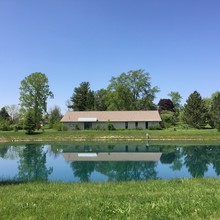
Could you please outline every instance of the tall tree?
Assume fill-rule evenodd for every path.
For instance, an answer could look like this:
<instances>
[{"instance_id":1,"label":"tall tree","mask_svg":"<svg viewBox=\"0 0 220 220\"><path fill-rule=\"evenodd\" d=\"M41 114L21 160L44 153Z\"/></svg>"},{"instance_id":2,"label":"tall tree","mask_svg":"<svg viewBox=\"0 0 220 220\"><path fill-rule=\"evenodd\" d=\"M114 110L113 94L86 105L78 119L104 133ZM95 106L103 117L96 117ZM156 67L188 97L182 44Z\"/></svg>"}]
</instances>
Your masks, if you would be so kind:
<instances>
[{"instance_id":1,"label":"tall tree","mask_svg":"<svg viewBox=\"0 0 220 220\"><path fill-rule=\"evenodd\" d=\"M30 110L34 111L33 112L34 121L37 129L38 128L39 128L41 120L42 120L43 116L47 111L47 101L48 97L53 98L53 94L50 90L49 88L48 79L44 73L39 72L35 72L28 76L23 80L21 81L20 94L20 100L21 110L24 114Z\"/></svg>"},{"instance_id":2,"label":"tall tree","mask_svg":"<svg viewBox=\"0 0 220 220\"><path fill-rule=\"evenodd\" d=\"M195 128L201 128L206 125L207 113L207 111L205 103L200 94L196 91L194 91L188 98L186 101L186 104L184 105L183 116L183 120L189 125Z\"/></svg>"},{"instance_id":3,"label":"tall tree","mask_svg":"<svg viewBox=\"0 0 220 220\"><path fill-rule=\"evenodd\" d=\"M94 107L95 105L95 110L100 111L106 111L108 109L107 102L107 97L108 91L104 89L101 89L95 92L95 102Z\"/></svg>"},{"instance_id":4,"label":"tall tree","mask_svg":"<svg viewBox=\"0 0 220 220\"><path fill-rule=\"evenodd\" d=\"M70 99L70 101L73 103L67 107L71 108L75 111L89 111L94 110L94 90L93 92L90 88L90 83L88 82L82 82L79 87L77 87L75 88L72 96Z\"/></svg>"},{"instance_id":5,"label":"tall tree","mask_svg":"<svg viewBox=\"0 0 220 220\"><path fill-rule=\"evenodd\" d=\"M172 91L167 95L172 98L171 99L171 100L174 106L176 112L179 112L181 109L182 108L181 103L182 98L180 94L178 93L180 92L176 92Z\"/></svg>"},{"instance_id":6,"label":"tall tree","mask_svg":"<svg viewBox=\"0 0 220 220\"><path fill-rule=\"evenodd\" d=\"M214 127L218 129L219 132L220 130L220 91L217 95L216 93L216 96L213 96L213 99L211 103L211 107L210 116L211 120L213 123Z\"/></svg>"},{"instance_id":7,"label":"tall tree","mask_svg":"<svg viewBox=\"0 0 220 220\"><path fill-rule=\"evenodd\" d=\"M120 106L123 110L139 110L150 109L154 107L153 101L157 92L159 92L159 88L157 87L151 87L150 76L150 74L141 69L133 71L132 70L127 73L123 73L117 77L112 77L110 81L110 83L108 87L108 90L115 92L117 97L117 101L116 105ZM123 104L126 104L123 109ZM120 109L114 109L117 110L122 110Z\"/></svg>"},{"instance_id":8,"label":"tall tree","mask_svg":"<svg viewBox=\"0 0 220 220\"><path fill-rule=\"evenodd\" d=\"M51 167L47 168L46 163L46 153L43 149L43 145L35 144L27 144L23 150L20 154L20 158L18 169L18 174L19 180L28 181L46 181L48 180L48 176L53 172L53 168Z\"/></svg>"}]
</instances>

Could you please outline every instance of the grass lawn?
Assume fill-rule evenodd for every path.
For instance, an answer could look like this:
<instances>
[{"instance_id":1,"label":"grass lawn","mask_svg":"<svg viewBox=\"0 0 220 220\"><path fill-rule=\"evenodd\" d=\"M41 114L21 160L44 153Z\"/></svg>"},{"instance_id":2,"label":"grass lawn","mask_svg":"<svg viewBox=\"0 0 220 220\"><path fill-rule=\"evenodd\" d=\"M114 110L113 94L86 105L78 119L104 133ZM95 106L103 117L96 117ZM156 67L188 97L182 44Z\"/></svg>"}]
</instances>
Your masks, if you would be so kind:
<instances>
[{"instance_id":1,"label":"grass lawn","mask_svg":"<svg viewBox=\"0 0 220 220\"><path fill-rule=\"evenodd\" d=\"M149 139L152 140L203 140L207 141L214 140L220 140L220 133L215 129L200 129L202 130L194 129L181 129L173 130L175 129L153 130L126 130L104 131L89 130L69 131L57 131L50 129L45 129L45 132L37 132L32 135L28 135L23 131L13 132L15 131L0 131L0 141L5 141L9 142L14 141L88 141L95 140L93 141L119 140L146 140L146 134L149 134Z\"/></svg>"},{"instance_id":2,"label":"grass lawn","mask_svg":"<svg viewBox=\"0 0 220 220\"><path fill-rule=\"evenodd\" d=\"M81 219L191 219L220 219L220 179L178 179L176 180L163 180L136 182L106 183L45 183L39 182L15 184L5 184L1 183L0 188L0 213L1 219Z\"/></svg>"}]
</instances>

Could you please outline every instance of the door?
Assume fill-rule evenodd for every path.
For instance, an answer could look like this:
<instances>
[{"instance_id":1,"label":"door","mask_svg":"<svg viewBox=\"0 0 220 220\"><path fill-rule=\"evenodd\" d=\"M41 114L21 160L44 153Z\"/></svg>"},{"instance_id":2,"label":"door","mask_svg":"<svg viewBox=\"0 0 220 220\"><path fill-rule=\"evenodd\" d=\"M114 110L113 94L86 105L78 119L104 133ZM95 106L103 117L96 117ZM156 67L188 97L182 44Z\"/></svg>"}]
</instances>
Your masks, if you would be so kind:
<instances>
[{"instance_id":1,"label":"door","mask_svg":"<svg viewBox=\"0 0 220 220\"><path fill-rule=\"evenodd\" d=\"M85 130L93 128L92 127L92 122L84 122L84 128Z\"/></svg>"}]
</instances>

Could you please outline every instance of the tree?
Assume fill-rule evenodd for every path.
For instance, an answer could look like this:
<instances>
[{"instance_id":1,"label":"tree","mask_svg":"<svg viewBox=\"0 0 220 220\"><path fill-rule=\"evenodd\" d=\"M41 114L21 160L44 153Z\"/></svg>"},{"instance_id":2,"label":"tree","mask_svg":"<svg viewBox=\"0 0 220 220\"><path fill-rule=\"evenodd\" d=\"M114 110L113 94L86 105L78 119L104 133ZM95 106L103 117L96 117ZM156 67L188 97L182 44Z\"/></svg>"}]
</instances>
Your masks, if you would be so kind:
<instances>
[{"instance_id":1,"label":"tree","mask_svg":"<svg viewBox=\"0 0 220 220\"><path fill-rule=\"evenodd\" d=\"M73 103L67 107L71 108L75 111L89 111L94 110L94 90L93 92L90 88L90 83L88 82L82 82L79 87L77 87L75 88L72 96L70 99L70 101Z\"/></svg>"},{"instance_id":2,"label":"tree","mask_svg":"<svg viewBox=\"0 0 220 220\"><path fill-rule=\"evenodd\" d=\"M9 121L11 119L10 116L7 111L5 107L3 107L2 109L1 107L0 114L0 120L8 120Z\"/></svg>"},{"instance_id":3,"label":"tree","mask_svg":"<svg viewBox=\"0 0 220 220\"><path fill-rule=\"evenodd\" d=\"M158 105L160 111L169 111L173 112L175 111L173 102L169 99L160 99Z\"/></svg>"},{"instance_id":4,"label":"tree","mask_svg":"<svg viewBox=\"0 0 220 220\"><path fill-rule=\"evenodd\" d=\"M32 134L34 131L36 127L36 126L33 115L33 111L29 110L26 115L24 123L24 128L27 132L27 134Z\"/></svg>"},{"instance_id":5,"label":"tree","mask_svg":"<svg viewBox=\"0 0 220 220\"><path fill-rule=\"evenodd\" d=\"M60 122L60 121L62 117L61 110L58 106L54 106L54 108L50 109L49 118L49 124L50 128L53 128L56 123L59 122Z\"/></svg>"},{"instance_id":6,"label":"tree","mask_svg":"<svg viewBox=\"0 0 220 220\"><path fill-rule=\"evenodd\" d=\"M44 145L34 144L27 144L23 150L20 154L20 159L18 169L18 174L19 180L24 181L46 181L48 180L48 176L53 172L53 168L51 167L47 168L46 163L46 151L45 153L43 149Z\"/></svg>"},{"instance_id":7,"label":"tree","mask_svg":"<svg viewBox=\"0 0 220 220\"><path fill-rule=\"evenodd\" d=\"M138 70L132 71L132 70L127 73L123 73L117 77L112 77L110 81L110 83L108 87L108 90L114 92L114 96L116 96L117 97L115 105L118 108L122 108L120 109L114 109L117 110L139 110L150 109L154 108L153 99L154 101L155 95L159 91L158 87L155 87L151 88L150 75L150 74L141 69ZM127 105L125 106L122 105Z\"/></svg>"},{"instance_id":8,"label":"tree","mask_svg":"<svg viewBox=\"0 0 220 220\"><path fill-rule=\"evenodd\" d=\"M167 95L172 98L171 99L171 100L174 106L176 112L179 112L180 111L182 107L181 104L181 100L182 98L180 94L178 93L180 92L176 92L172 91Z\"/></svg>"},{"instance_id":9,"label":"tree","mask_svg":"<svg viewBox=\"0 0 220 220\"><path fill-rule=\"evenodd\" d=\"M196 91L194 91L189 97L186 101L186 104L184 105L183 116L183 120L189 125L195 128L201 128L205 126L206 124L207 115L207 111L204 100L202 98L200 94Z\"/></svg>"},{"instance_id":10,"label":"tree","mask_svg":"<svg viewBox=\"0 0 220 220\"><path fill-rule=\"evenodd\" d=\"M28 76L23 80L21 81L20 94L20 100L21 110L23 114L24 114L30 111L30 110L33 111L33 118L35 125L36 129L40 127L40 123L42 119L44 114L46 114L47 110L47 101L48 97L53 98L53 94L50 90L49 88L48 79L45 74L44 74L40 72L35 72Z\"/></svg>"},{"instance_id":11,"label":"tree","mask_svg":"<svg viewBox=\"0 0 220 220\"><path fill-rule=\"evenodd\" d=\"M214 96L212 101L211 103L210 118L213 123L214 127L218 129L219 132L220 130L220 92L215 96Z\"/></svg>"},{"instance_id":12,"label":"tree","mask_svg":"<svg viewBox=\"0 0 220 220\"><path fill-rule=\"evenodd\" d=\"M95 95L95 102L94 107L95 105L95 110L100 111L106 111L108 109L107 102L107 97L108 91L104 89L99 89L101 90L96 91L94 95Z\"/></svg>"},{"instance_id":13,"label":"tree","mask_svg":"<svg viewBox=\"0 0 220 220\"><path fill-rule=\"evenodd\" d=\"M11 105L5 106L5 108L9 115L13 123L17 122L19 118L19 106L15 104Z\"/></svg>"}]
</instances>

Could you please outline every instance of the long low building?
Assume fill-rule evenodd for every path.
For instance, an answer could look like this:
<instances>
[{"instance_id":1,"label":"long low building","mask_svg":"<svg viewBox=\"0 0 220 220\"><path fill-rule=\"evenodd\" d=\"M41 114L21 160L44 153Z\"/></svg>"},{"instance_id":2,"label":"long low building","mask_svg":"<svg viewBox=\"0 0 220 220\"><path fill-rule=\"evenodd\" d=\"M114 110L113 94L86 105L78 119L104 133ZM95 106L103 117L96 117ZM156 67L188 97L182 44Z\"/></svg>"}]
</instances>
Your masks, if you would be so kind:
<instances>
[{"instance_id":1,"label":"long low building","mask_svg":"<svg viewBox=\"0 0 220 220\"><path fill-rule=\"evenodd\" d=\"M81 130L86 129L90 129L105 128L109 123L113 125L115 129L147 129L152 126L158 126L161 121L160 115L158 111L153 110L151 111L70 111L66 112L64 116L60 121L65 124L69 129L75 129L76 127Z\"/></svg>"}]
</instances>

